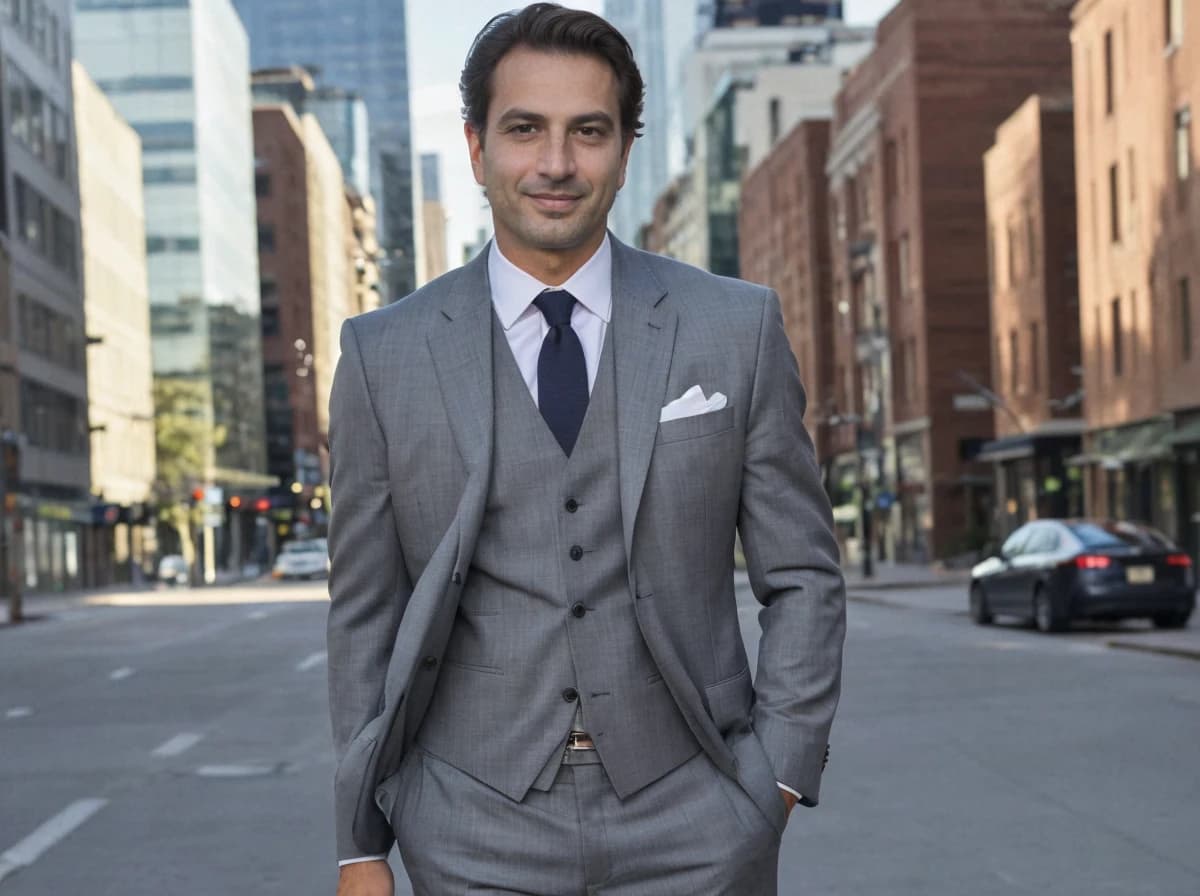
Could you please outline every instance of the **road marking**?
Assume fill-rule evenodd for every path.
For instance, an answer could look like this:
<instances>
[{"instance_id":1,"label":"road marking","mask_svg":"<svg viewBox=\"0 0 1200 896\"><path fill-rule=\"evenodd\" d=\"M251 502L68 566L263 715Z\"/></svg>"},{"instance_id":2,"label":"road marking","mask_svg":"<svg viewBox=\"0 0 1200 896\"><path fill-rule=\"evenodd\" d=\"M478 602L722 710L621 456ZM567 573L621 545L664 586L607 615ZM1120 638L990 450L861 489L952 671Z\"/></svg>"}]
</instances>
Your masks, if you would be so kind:
<instances>
[{"instance_id":1,"label":"road marking","mask_svg":"<svg viewBox=\"0 0 1200 896\"><path fill-rule=\"evenodd\" d=\"M32 715L33 711L30 707L15 707L6 711L6 718L10 719L23 718Z\"/></svg>"},{"instance_id":2,"label":"road marking","mask_svg":"<svg viewBox=\"0 0 1200 896\"><path fill-rule=\"evenodd\" d=\"M196 775L204 777L213 777L234 778L270 775L275 770L273 766L246 764L241 765L229 764L227 765L210 765L202 766L196 769Z\"/></svg>"},{"instance_id":3,"label":"road marking","mask_svg":"<svg viewBox=\"0 0 1200 896\"><path fill-rule=\"evenodd\" d=\"M326 651L320 651L310 655L300 662L296 667L297 671L306 671L324 662L326 658Z\"/></svg>"},{"instance_id":4,"label":"road marking","mask_svg":"<svg viewBox=\"0 0 1200 896\"><path fill-rule=\"evenodd\" d=\"M107 799L85 799L73 803L43 824L18 843L0 855L0 881L17 869L31 865L45 852L76 829L107 804Z\"/></svg>"},{"instance_id":5,"label":"road marking","mask_svg":"<svg viewBox=\"0 0 1200 896\"><path fill-rule=\"evenodd\" d=\"M976 646L993 649L1004 650L1023 650L1030 649L1032 645L1017 641L990 641L988 642L977 642Z\"/></svg>"},{"instance_id":6,"label":"road marking","mask_svg":"<svg viewBox=\"0 0 1200 896\"><path fill-rule=\"evenodd\" d=\"M168 740L152 751L152 756L163 758L178 756L187 751L202 739L203 735L184 732Z\"/></svg>"},{"instance_id":7,"label":"road marking","mask_svg":"<svg viewBox=\"0 0 1200 896\"><path fill-rule=\"evenodd\" d=\"M251 612L247 614L247 618L251 620L260 620L265 618L269 615L267 611L259 609Z\"/></svg>"},{"instance_id":8,"label":"road marking","mask_svg":"<svg viewBox=\"0 0 1200 896\"><path fill-rule=\"evenodd\" d=\"M133 675L135 670L129 667L122 667L110 673L110 679L114 681L120 681Z\"/></svg>"}]
</instances>

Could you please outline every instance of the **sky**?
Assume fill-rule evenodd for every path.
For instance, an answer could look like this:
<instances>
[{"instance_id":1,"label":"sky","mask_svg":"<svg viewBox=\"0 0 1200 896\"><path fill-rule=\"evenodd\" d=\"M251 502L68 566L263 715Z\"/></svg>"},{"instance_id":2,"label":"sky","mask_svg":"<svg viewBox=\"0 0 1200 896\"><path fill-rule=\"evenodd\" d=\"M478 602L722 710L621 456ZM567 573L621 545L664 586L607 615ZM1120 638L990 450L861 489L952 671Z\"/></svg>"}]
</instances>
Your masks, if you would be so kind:
<instances>
[{"instance_id":1,"label":"sky","mask_svg":"<svg viewBox=\"0 0 1200 896\"><path fill-rule=\"evenodd\" d=\"M415 152L437 152L441 158L441 190L448 218L448 258L452 268L461 262L462 244L474 241L479 227L486 226L489 219L481 194L471 174L462 127L457 82L465 56L476 33L494 15L522 5L522 0L410 0L406 0L411 104ZM874 24L897 0L844 0L846 19L852 24ZM665 0L669 28L674 16L685 22L695 6L695 0ZM561 0L566 5L602 14L604 0Z\"/></svg>"}]
</instances>

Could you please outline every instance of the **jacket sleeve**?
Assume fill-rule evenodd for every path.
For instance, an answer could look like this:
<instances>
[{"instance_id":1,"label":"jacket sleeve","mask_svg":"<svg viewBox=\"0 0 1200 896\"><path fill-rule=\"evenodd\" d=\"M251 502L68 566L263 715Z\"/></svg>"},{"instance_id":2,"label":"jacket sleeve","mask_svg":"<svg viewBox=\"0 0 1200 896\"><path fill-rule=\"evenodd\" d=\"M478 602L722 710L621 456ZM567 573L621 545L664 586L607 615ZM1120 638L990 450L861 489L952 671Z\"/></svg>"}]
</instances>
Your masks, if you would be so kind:
<instances>
[{"instance_id":1,"label":"jacket sleeve","mask_svg":"<svg viewBox=\"0 0 1200 896\"><path fill-rule=\"evenodd\" d=\"M845 590L829 500L824 490L812 442L803 424L806 399L795 357L788 342L777 295L771 290L764 301L753 390L749 411L738 525L752 590L764 609L759 615L762 629L755 687L754 728L773 766L777 781L801 795L804 805L816 806L832 721L839 698L845 623Z\"/></svg>"},{"instance_id":2,"label":"jacket sleeve","mask_svg":"<svg viewBox=\"0 0 1200 896\"><path fill-rule=\"evenodd\" d=\"M396 633L412 589L393 516L386 441L369 393L366 371L353 320L347 320L341 330L341 352L332 385L329 418L331 513L328 539L331 561L327 630L329 697L336 762L334 789L338 860L389 852L394 839L388 819L368 800L370 817L355 819L361 789L374 783L362 780L373 745L363 731L382 712L386 673Z\"/></svg>"}]
</instances>

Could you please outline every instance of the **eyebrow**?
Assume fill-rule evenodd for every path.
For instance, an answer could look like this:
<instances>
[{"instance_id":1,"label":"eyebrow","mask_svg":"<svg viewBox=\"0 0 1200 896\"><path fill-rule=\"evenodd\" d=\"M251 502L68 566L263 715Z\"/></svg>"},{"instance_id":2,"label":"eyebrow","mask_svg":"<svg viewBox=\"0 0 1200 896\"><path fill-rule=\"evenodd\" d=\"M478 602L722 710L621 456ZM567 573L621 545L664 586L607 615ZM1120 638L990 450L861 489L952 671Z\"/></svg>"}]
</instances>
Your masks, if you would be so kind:
<instances>
[{"instance_id":1,"label":"eyebrow","mask_svg":"<svg viewBox=\"0 0 1200 896\"><path fill-rule=\"evenodd\" d=\"M616 124L611 116L602 110L598 110L574 116L568 120L568 124L575 127L590 124L602 124L612 127ZM542 123L546 120L545 116L531 111L518 108L514 108L506 111L497 121L497 126L516 121L526 121L536 123Z\"/></svg>"}]
</instances>

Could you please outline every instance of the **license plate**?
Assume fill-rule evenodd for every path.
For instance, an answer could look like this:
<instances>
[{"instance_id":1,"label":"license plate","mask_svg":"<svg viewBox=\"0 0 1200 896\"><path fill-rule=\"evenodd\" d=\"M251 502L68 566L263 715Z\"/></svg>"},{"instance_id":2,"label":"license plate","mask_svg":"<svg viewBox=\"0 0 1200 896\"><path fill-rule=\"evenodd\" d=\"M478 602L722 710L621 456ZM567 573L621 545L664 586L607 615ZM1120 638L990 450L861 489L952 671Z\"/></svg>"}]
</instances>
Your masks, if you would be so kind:
<instances>
[{"instance_id":1,"label":"license plate","mask_svg":"<svg viewBox=\"0 0 1200 896\"><path fill-rule=\"evenodd\" d=\"M1131 584L1152 584L1155 580L1155 570L1153 566L1131 566L1126 569L1127 582Z\"/></svg>"}]
</instances>

